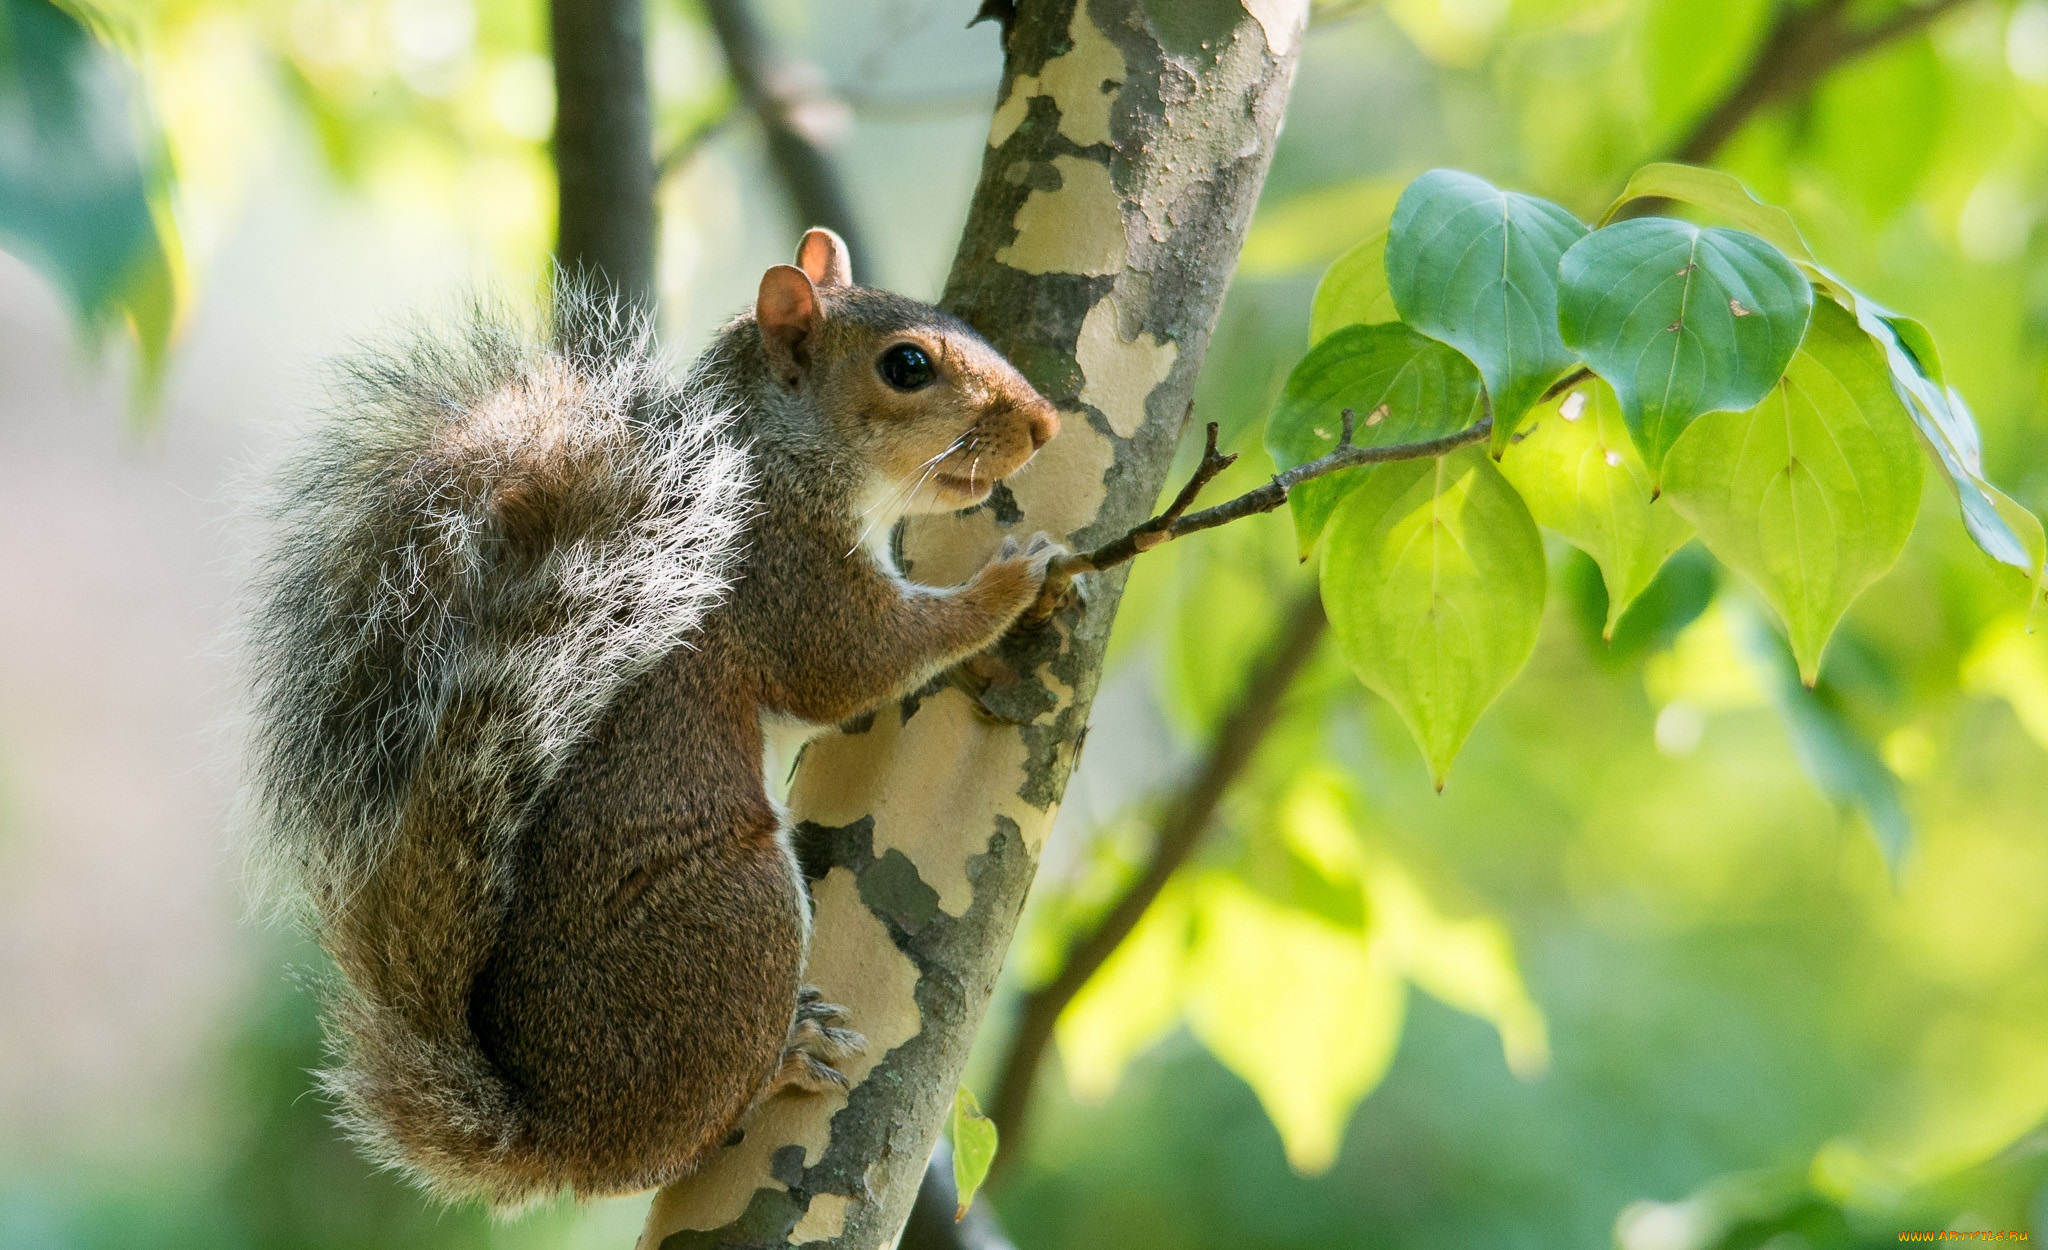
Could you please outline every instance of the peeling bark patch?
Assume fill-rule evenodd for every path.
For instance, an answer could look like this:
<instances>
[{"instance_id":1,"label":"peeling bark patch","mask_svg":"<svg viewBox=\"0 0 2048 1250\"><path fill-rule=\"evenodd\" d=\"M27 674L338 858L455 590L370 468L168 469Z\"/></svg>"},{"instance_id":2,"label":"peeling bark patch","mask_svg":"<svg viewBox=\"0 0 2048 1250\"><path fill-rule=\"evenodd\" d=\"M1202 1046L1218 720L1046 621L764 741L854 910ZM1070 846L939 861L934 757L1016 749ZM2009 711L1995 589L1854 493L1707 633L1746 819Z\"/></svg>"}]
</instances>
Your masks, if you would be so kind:
<instances>
[{"instance_id":1,"label":"peeling bark patch","mask_svg":"<svg viewBox=\"0 0 2048 1250\"><path fill-rule=\"evenodd\" d=\"M1127 67L1123 55L1089 16L1087 0L1077 4L1069 30L1070 48L1045 62L1037 75L1019 75L992 118L988 146L999 147L1024 123L1032 96L1050 96L1059 110L1059 132L1079 147L1111 143L1110 111L1116 88L1127 78Z\"/></svg>"},{"instance_id":2,"label":"peeling bark patch","mask_svg":"<svg viewBox=\"0 0 2048 1250\"><path fill-rule=\"evenodd\" d=\"M1107 478L1117 460L1117 444L1080 414L1063 414L1063 432L1045 445L1027 471L1010 479L1011 492L1031 525L1067 543L1096 520L1108 493Z\"/></svg>"},{"instance_id":3,"label":"peeling bark patch","mask_svg":"<svg viewBox=\"0 0 2048 1250\"><path fill-rule=\"evenodd\" d=\"M805 976L831 1001L849 1008L851 1025L868 1039L865 1054L840 1066L856 1084L866 1078L892 1050L916 1035L922 1024L915 997L920 971L899 949L887 925L871 911L862 897L855 871L845 867L833 867L815 889L814 931L834 934L833 942L813 945ZM807 1151L807 1162L814 1162L819 1151ZM801 1136L779 1139L802 1142Z\"/></svg>"},{"instance_id":4,"label":"peeling bark patch","mask_svg":"<svg viewBox=\"0 0 2048 1250\"><path fill-rule=\"evenodd\" d=\"M1001 520L993 510L983 509L947 517L939 524L905 528L901 564L921 584L936 586L958 585L970 579L999 547L1002 539ZM1035 472L1036 458L1021 471L1025 477ZM1047 444L1048 450L1064 437L1064 433Z\"/></svg>"},{"instance_id":5,"label":"peeling bark patch","mask_svg":"<svg viewBox=\"0 0 2048 1250\"><path fill-rule=\"evenodd\" d=\"M1125 266L1127 255L1121 203L1106 165L1069 155L1053 156L1051 163L1062 179L1058 190L1032 190L1014 217L1015 239L996 253L996 261L1029 274L1112 275Z\"/></svg>"},{"instance_id":6,"label":"peeling bark patch","mask_svg":"<svg viewBox=\"0 0 2048 1250\"><path fill-rule=\"evenodd\" d=\"M1243 0L1244 7L1258 23L1263 30L1269 50L1276 56L1285 56L1291 53L1307 21L1309 6L1308 0Z\"/></svg>"},{"instance_id":7,"label":"peeling bark patch","mask_svg":"<svg viewBox=\"0 0 2048 1250\"><path fill-rule=\"evenodd\" d=\"M822 1107L836 1111L845 1104L845 1095L781 1095L756 1108L743 1122L744 1135L738 1143L718 1153L684 1186L671 1186L658 1194L648 1227L688 1230L720 1229L738 1220L752 1222L768 1197L780 1196L791 1203L790 1225L802 1207L781 1191L788 1185L778 1174L778 1155L793 1148L802 1158L821 1154L829 1139L829 1119L817 1116ZM683 1243L683 1247L727 1245L723 1242ZM669 1239L660 1243L662 1250L674 1250Z\"/></svg>"},{"instance_id":8,"label":"peeling bark patch","mask_svg":"<svg viewBox=\"0 0 2048 1250\"><path fill-rule=\"evenodd\" d=\"M1094 305L1084 319L1074 353L1085 379L1080 399L1101 413L1119 438L1134 436L1146 419L1148 397L1169 375L1178 356L1178 345L1144 330L1128 341L1118 331L1118 299L1113 292Z\"/></svg>"},{"instance_id":9,"label":"peeling bark patch","mask_svg":"<svg viewBox=\"0 0 2048 1250\"><path fill-rule=\"evenodd\" d=\"M835 1194L820 1194L813 1198L804 1217L793 1229L793 1239L800 1243L830 1239L840 1235L844 1229L848 1211L855 1200L847 1196Z\"/></svg>"},{"instance_id":10,"label":"peeling bark patch","mask_svg":"<svg viewBox=\"0 0 2048 1250\"><path fill-rule=\"evenodd\" d=\"M813 763L799 774L791 805L821 825L849 825L865 816L873 816L873 846L878 860L898 849L937 897L939 910L957 918L972 903L972 887L956 844L963 831L987 828L999 812L1027 824L1038 812L1018 795L1026 780L1027 746L1014 733L981 720L967 694L948 685L925 697L909 721L898 724L886 717L858 740L829 735L812 743ZM908 784L884 788L877 804L873 776L852 761L879 751L894 759L917 759L943 776L974 780L955 787ZM824 931L822 915L815 924Z\"/></svg>"},{"instance_id":11,"label":"peeling bark patch","mask_svg":"<svg viewBox=\"0 0 2048 1250\"><path fill-rule=\"evenodd\" d=\"M659 1250L752 1250L756 1247L775 1247L784 1245L803 1213L795 1198L786 1192L763 1189L757 1191L742 1215L728 1227L706 1231L692 1230L678 1231L659 1242Z\"/></svg>"},{"instance_id":12,"label":"peeling bark patch","mask_svg":"<svg viewBox=\"0 0 2048 1250\"><path fill-rule=\"evenodd\" d=\"M1213 63L1217 45L1229 40L1243 11L1238 0L1144 0L1143 6L1150 27L1169 51L1192 61Z\"/></svg>"},{"instance_id":13,"label":"peeling bark patch","mask_svg":"<svg viewBox=\"0 0 2048 1250\"><path fill-rule=\"evenodd\" d=\"M870 908L899 925L908 933L915 934L932 919L938 908L939 895L919 877L916 866L899 850L891 848L870 867L859 874L859 891L862 899Z\"/></svg>"}]
</instances>

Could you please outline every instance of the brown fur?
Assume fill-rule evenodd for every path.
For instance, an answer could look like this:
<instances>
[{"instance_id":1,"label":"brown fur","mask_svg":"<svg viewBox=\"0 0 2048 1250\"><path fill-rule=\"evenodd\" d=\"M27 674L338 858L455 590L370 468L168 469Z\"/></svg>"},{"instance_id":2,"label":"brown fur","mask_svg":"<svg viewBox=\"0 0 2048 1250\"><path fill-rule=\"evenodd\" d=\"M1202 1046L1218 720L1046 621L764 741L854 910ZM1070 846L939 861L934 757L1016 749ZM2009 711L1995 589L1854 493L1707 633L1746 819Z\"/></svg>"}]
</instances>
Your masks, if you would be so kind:
<instances>
[{"instance_id":1,"label":"brown fur","mask_svg":"<svg viewBox=\"0 0 2048 1250\"><path fill-rule=\"evenodd\" d=\"M750 473L750 499L723 594L705 600L695 628L622 678L556 768L529 763L508 723L526 692L450 677L419 696L441 699L436 725L371 851L297 848L288 853L340 866L310 874L319 930L349 985L333 1008L341 1067L327 1078L370 1149L442 1193L511 1206L567 1188L585 1196L649 1188L689 1173L730 1134L747 1108L780 1087L819 1088L839 1079L827 1066L859 1043L802 985L809 906L763 766L764 715L822 727L895 699L996 640L1032 600L1055 548L1043 543L993 561L964 586L943 590L907 584L879 551L897 512L964 508L1025 462L1058 425L1051 405L964 324L924 304L844 284L843 244L813 232L794 266L764 278L764 323L746 314L721 331L682 389L721 396ZM574 404L584 382L577 361L556 353L540 372L549 381L466 398L433 452L477 468L504 568L546 567L568 538L617 524L580 476L602 463L563 454L559 405ZM879 353L903 341L922 346L939 372L931 386L900 393L876 373Z\"/></svg>"}]
</instances>

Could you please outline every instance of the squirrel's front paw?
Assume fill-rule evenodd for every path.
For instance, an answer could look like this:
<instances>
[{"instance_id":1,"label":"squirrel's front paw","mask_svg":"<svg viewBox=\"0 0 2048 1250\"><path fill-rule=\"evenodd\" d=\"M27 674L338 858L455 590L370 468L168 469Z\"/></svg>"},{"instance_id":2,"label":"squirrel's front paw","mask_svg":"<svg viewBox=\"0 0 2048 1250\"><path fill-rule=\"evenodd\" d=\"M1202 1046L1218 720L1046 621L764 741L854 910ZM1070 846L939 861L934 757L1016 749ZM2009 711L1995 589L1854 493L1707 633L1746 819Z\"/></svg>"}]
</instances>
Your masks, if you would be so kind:
<instances>
[{"instance_id":1,"label":"squirrel's front paw","mask_svg":"<svg viewBox=\"0 0 2048 1250\"><path fill-rule=\"evenodd\" d=\"M1033 601L1046 581L1050 567L1057 560L1069 554L1068 549L1045 533L1039 531L1023 542L1014 536L1007 537L998 553L982 571L979 580L1000 580L1014 583L1023 592L1019 597L1026 603Z\"/></svg>"},{"instance_id":2,"label":"squirrel's front paw","mask_svg":"<svg viewBox=\"0 0 2048 1250\"><path fill-rule=\"evenodd\" d=\"M858 1032L842 1027L849 1017L845 1008L824 1001L820 990L807 985L800 990L796 1013L785 1048L781 1065L770 1084L768 1095L790 1090L811 1093L842 1091L849 1087L849 1078L835 1066L863 1054L867 1040Z\"/></svg>"}]
</instances>

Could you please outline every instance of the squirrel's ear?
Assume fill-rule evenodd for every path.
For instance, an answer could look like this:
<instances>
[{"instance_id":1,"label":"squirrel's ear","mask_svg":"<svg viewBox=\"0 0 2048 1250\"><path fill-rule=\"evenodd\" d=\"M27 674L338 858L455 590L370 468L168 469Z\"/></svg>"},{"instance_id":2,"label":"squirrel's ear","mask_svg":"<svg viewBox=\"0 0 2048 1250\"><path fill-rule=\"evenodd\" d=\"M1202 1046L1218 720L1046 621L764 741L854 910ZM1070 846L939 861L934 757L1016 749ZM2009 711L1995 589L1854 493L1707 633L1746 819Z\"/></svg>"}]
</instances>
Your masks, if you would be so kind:
<instances>
[{"instance_id":1,"label":"squirrel's ear","mask_svg":"<svg viewBox=\"0 0 2048 1250\"><path fill-rule=\"evenodd\" d=\"M763 346L771 366L784 383L793 385L808 359L823 319L812 279L802 270L790 265L777 265L764 272L757 297L756 317Z\"/></svg>"},{"instance_id":2,"label":"squirrel's ear","mask_svg":"<svg viewBox=\"0 0 2048 1250\"><path fill-rule=\"evenodd\" d=\"M806 232L797 251L797 264L817 286L852 286L850 254L844 240L832 230L815 226Z\"/></svg>"}]
</instances>

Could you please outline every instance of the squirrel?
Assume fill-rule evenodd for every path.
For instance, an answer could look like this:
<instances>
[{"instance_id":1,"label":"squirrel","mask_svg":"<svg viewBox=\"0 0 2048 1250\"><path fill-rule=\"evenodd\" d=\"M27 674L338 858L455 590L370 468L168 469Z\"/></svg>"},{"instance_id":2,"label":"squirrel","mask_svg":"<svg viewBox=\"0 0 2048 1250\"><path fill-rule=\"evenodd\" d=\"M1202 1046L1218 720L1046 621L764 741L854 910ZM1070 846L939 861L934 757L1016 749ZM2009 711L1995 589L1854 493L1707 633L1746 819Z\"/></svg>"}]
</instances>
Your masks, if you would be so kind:
<instances>
[{"instance_id":1,"label":"squirrel","mask_svg":"<svg viewBox=\"0 0 2048 1250\"><path fill-rule=\"evenodd\" d=\"M1037 595L1057 544L1011 542L964 585L940 589L905 580L887 546L898 517L974 507L1059 430L1057 409L966 323L927 304L854 284L844 242L815 228L678 382L659 358L649 320L573 281L556 285L552 336L479 302L456 336L421 330L400 348L342 363L335 413L281 473L276 540L260 574L248 637L254 696L250 789L271 861L287 873L339 975L325 1001L332 1067L318 1075L344 1128L371 1157L442 1197L511 1210L568 1190L583 1198L652 1188L692 1173L771 1095L845 1087L841 1064L865 1046L840 1009L804 983L810 901L769 772L774 751L903 696L1000 639Z\"/></svg>"}]
</instances>

